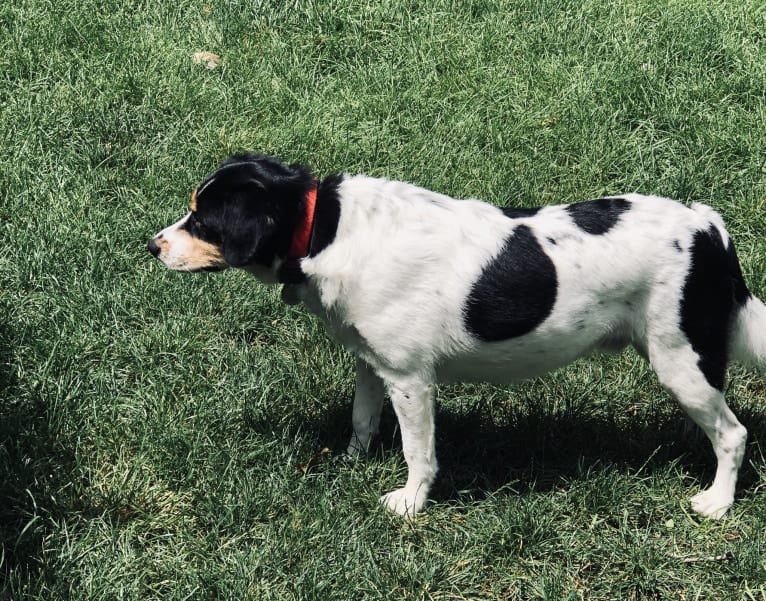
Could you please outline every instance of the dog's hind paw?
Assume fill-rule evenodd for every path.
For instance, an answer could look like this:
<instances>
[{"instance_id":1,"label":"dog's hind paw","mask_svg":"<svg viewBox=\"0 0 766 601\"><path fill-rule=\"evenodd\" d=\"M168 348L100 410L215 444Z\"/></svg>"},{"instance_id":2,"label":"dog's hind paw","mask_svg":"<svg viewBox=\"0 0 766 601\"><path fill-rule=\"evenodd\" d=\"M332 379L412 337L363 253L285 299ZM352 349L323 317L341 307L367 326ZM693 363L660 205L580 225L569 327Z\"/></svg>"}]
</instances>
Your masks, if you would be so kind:
<instances>
[{"instance_id":1,"label":"dog's hind paw","mask_svg":"<svg viewBox=\"0 0 766 601\"><path fill-rule=\"evenodd\" d=\"M714 489L708 489L692 497L690 501L694 511L704 517L711 519L719 519L723 517L733 503L731 496L718 494Z\"/></svg>"}]
</instances>

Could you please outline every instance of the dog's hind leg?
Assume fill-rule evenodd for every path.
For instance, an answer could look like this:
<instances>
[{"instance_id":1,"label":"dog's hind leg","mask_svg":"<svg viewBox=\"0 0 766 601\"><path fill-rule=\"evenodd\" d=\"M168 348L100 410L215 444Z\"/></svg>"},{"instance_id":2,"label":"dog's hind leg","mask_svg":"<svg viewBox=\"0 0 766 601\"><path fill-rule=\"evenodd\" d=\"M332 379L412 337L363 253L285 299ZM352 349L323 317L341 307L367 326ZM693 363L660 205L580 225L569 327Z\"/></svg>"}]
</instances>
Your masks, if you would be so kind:
<instances>
[{"instance_id":1,"label":"dog's hind leg","mask_svg":"<svg viewBox=\"0 0 766 601\"><path fill-rule=\"evenodd\" d=\"M721 233L723 225L719 217L709 209L698 207L696 211L705 213L710 220L709 228L695 231L689 251L688 263L681 273L683 263L668 264L655 285L648 305L646 343L649 360L661 383L673 393L684 410L701 428L711 442L717 461L715 476L711 486L691 499L693 509L701 515L711 518L721 518L733 502L738 471L744 456L747 432L728 407L723 394L727 364L731 353L732 324L738 322L743 305L750 296L743 281L733 244ZM678 288L667 283L681 281L683 286Z\"/></svg>"},{"instance_id":2,"label":"dog's hind leg","mask_svg":"<svg viewBox=\"0 0 766 601\"><path fill-rule=\"evenodd\" d=\"M410 377L402 379L387 380L386 385L399 422L404 456L408 467L408 477L405 486L381 497L381 503L396 513L410 517L422 509L438 469L435 450L434 404L434 386L419 379Z\"/></svg>"},{"instance_id":3,"label":"dog's hind leg","mask_svg":"<svg viewBox=\"0 0 766 601\"><path fill-rule=\"evenodd\" d=\"M672 349L650 345L649 350L650 361L662 384L673 393L681 406L690 417L703 431L711 442L717 461L717 467L712 485L691 499L692 508L698 513L706 517L716 519L721 518L733 503L738 471L744 456L747 432L726 404L722 391L711 385L700 368L701 358L688 344Z\"/></svg>"},{"instance_id":4,"label":"dog's hind leg","mask_svg":"<svg viewBox=\"0 0 766 601\"><path fill-rule=\"evenodd\" d=\"M353 430L347 453L352 456L357 456L367 452L372 439L378 433L381 411L384 399L384 387L382 379L378 376L366 362L361 359L357 358L356 363L356 383L352 414L352 424Z\"/></svg>"}]
</instances>

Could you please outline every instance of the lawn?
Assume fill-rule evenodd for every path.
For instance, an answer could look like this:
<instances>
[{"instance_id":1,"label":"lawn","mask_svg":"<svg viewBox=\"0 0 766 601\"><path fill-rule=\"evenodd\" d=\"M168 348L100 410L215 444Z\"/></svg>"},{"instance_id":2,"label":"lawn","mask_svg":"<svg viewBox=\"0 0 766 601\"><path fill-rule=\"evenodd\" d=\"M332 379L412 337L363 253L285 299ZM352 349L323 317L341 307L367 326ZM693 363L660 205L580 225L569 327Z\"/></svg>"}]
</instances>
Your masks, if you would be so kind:
<instances>
[{"instance_id":1,"label":"lawn","mask_svg":"<svg viewBox=\"0 0 766 601\"><path fill-rule=\"evenodd\" d=\"M0 5L0 597L10 599L425 599L733 599L766 600L766 387L761 376L733 368L727 398L750 434L735 507L722 522L699 520L687 499L712 479L713 453L634 353L583 361L550 376L509 387L440 387L436 444L442 470L428 510L411 523L378 507L378 495L399 486L406 475L393 411L385 408L381 435L369 458L353 463L341 454L350 434L351 361L301 308L282 305L277 289L265 289L242 273L186 275L168 272L145 251L147 238L185 213L191 189L230 152L248 149L311 165L319 176L343 170L406 180L458 197L479 197L499 205L522 206L568 202L631 190L708 203L722 213L737 244L746 278L754 293L766 298L766 8L758 0L584 0L346 0L125 2L85 0L14 0ZM212 69L192 59L201 50L221 58Z\"/></svg>"}]
</instances>

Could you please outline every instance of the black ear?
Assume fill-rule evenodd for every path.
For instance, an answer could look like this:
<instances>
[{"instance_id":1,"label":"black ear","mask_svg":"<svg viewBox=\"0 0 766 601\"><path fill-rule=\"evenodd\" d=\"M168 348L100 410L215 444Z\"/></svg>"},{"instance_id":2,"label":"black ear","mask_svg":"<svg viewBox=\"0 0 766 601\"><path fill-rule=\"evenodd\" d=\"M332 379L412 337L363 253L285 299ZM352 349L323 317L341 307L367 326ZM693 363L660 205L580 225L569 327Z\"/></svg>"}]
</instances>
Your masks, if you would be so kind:
<instances>
[{"instance_id":1,"label":"black ear","mask_svg":"<svg viewBox=\"0 0 766 601\"><path fill-rule=\"evenodd\" d=\"M236 205L227 207L223 232L222 248L225 261L232 267L242 267L255 263L269 265L274 259L273 243L275 228L275 219L267 212L256 211L255 207L240 203Z\"/></svg>"},{"instance_id":2,"label":"black ear","mask_svg":"<svg viewBox=\"0 0 766 601\"><path fill-rule=\"evenodd\" d=\"M253 216L249 219L239 219L235 221L230 221L226 228L223 240L223 253L226 263L233 267L244 267L256 261L264 235L264 225L258 217Z\"/></svg>"}]
</instances>

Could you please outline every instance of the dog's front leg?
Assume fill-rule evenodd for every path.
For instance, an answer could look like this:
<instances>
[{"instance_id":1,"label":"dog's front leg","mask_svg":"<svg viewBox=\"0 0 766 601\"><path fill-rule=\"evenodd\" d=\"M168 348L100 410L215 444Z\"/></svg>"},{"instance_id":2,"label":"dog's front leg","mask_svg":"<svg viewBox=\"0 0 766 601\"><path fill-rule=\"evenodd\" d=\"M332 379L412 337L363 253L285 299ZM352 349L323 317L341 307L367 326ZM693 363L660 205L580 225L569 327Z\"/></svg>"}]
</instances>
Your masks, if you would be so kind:
<instances>
[{"instance_id":1,"label":"dog's front leg","mask_svg":"<svg viewBox=\"0 0 766 601\"><path fill-rule=\"evenodd\" d=\"M386 383L400 426L404 456L408 467L408 478L404 487L384 495L381 499L381 503L398 514L410 517L422 509L427 497L438 468L436 459L434 433L434 386L418 380L403 380Z\"/></svg>"},{"instance_id":2,"label":"dog's front leg","mask_svg":"<svg viewBox=\"0 0 766 601\"><path fill-rule=\"evenodd\" d=\"M353 430L347 453L352 456L357 456L367 452L372 439L378 433L381 411L384 398L384 387L382 379L376 375L367 363L361 359L357 358L356 363L356 381L352 415L352 424Z\"/></svg>"}]
</instances>

